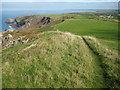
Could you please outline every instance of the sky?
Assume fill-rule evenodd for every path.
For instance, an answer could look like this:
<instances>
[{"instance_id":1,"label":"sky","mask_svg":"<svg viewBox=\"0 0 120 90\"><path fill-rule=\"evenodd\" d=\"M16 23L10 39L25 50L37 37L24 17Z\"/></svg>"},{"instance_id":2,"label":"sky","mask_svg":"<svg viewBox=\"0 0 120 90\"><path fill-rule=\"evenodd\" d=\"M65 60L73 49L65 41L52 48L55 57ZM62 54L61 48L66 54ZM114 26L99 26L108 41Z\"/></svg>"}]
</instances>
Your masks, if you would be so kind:
<instances>
[{"instance_id":1,"label":"sky","mask_svg":"<svg viewBox=\"0 0 120 90\"><path fill-rule=\"evenodd\" d=\"M120 0L2 0L3 3L4 2L119 2ZM1 0L0 0L0 1L1 1Z\"/></svg>"}]
</instances>

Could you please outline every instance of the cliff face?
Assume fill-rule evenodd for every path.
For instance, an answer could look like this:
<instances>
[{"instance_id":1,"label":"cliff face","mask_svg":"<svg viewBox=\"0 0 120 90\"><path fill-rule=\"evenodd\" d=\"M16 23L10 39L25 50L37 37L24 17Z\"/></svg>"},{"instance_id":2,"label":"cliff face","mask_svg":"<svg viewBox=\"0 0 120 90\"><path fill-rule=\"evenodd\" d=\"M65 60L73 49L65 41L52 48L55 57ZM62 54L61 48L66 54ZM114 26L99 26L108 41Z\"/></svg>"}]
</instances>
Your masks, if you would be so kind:
<instances>
[{"instance_id":1,"label":"cliff face","mask_svg":"<svg viewBox=\"0 0 120 90\"><path fill-rule=\"evenodd\" d=\"M24 16L18 17L15 19L8 20L8 19L5 21L9 22L7 21L12 22L14 23L10 25L12 26L12 27L17 29L18 30L33 30L34 29L43 27L49 25L53 25L57 24L61 22L63 22L67 19L71 19L73 17L64 16L60 18L56 18L51 16L52 17L46 16L32 15L30 16Z\"/></svg>"},{"instance_id":2,"label":"cliff face","mask_svg":"<svg viewBox=\"0 0 120 90\"><path fill-rule=\"evenodd\" d=\"M29 17L25 16L27 17L17 18L16 17L14 24L12 26L16 28L18 30L31 30L37 28L43 27L43 26L55 24L61 21L57 20L53 20L51 17L41 16L43 17L39 16L27 16Z\"/></svg>"}]
</instances>

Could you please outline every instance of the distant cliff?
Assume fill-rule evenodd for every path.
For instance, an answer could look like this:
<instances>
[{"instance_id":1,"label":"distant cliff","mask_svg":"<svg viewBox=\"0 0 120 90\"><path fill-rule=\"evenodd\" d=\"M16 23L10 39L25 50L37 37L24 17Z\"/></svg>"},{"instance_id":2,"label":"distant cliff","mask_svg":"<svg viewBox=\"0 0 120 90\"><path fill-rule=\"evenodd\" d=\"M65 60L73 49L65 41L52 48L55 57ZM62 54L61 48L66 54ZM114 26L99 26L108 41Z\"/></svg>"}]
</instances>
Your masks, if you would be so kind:
<instances>
[{"instance_id":1,"label":"distant cliff","mask_svg":"<svg viewBox=\"0 0 120 90\"><path fill-rule=\"evenodd\" d=\"M44 16L35 15L31 15L29 16L25 16L17 17L17 18L13 20L14 19L7 19L6 22L9 23L13 22L12 26L11 24L12 27L17 29L18 30L31 30L36 28L40 28L44 26L57 24L58 23L62 22L66 19L72 18L70 17L65 17L58 19L52 18L54 17Z\"/></svg>"}]
</instances>

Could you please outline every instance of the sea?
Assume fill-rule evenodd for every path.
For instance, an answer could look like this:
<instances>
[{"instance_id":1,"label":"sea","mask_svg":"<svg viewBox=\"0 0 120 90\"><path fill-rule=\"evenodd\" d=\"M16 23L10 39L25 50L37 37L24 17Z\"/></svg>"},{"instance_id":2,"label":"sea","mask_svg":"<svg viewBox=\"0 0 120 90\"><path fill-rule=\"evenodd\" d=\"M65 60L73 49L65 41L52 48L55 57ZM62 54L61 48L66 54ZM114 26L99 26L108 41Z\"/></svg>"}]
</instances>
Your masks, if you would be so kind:
<instances>
[{"instance_id":1,"label":"sea","mask_svg":"<svg viewBox=\"0 0 120 90\"><path fill-rule=\"evenodd\" d=\"M118 3L116 2L2 2L2 8L0 10L1 14L2 13L0 18L2 18L2 24L0 21L0 26L3 26L1 27L0 28L0 32L2 32L6 30L6 29L9 30L13 30L13 28L9 25L5 23L6 19L9 18L15 19L16 17L28 15L39 15L56 14L60 14L76 12L91 12L102 11L113 10L117 10L118 8Z\"/></svg>"}]
</instances>

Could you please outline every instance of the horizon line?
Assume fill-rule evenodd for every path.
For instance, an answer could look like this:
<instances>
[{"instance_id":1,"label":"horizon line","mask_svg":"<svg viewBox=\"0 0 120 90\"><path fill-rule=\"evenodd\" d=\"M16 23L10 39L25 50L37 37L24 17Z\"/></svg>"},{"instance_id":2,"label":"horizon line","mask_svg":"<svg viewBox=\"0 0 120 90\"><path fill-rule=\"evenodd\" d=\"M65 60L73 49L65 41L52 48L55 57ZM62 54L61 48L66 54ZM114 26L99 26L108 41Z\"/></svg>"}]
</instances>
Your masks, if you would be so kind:
<instances>
[{"instance_id":1,"label":"horizon line","mask_svg":"<svg viewBox=\"0 0 120 90\"><path fill-rule=\"evenodd\" d=\"M85 2L85 1L82 3L92 3L92 1ZM116 2L117 1L108 1L110 2L114 2L119 3L120 1ZM95 2L99 2L100 3L102 1L93 1ZM32 2L26 2L29 3L34 3ZM60 2L59 0L58 4ZM68 3L67 0L66 2ZM19 3L21 2L16 2ZM4 2L3 0L2 2ZM102 2L104 2L103 0ZM107 0L106 2L108 2ZM50 3L52 3L51 1ZM57 2L57 1L56 0L56 2ZM82 2L82 1L81 0L81 2ZM65 2L64 1L64 3L65 3Z\"/></svg>"}]
</instances>

